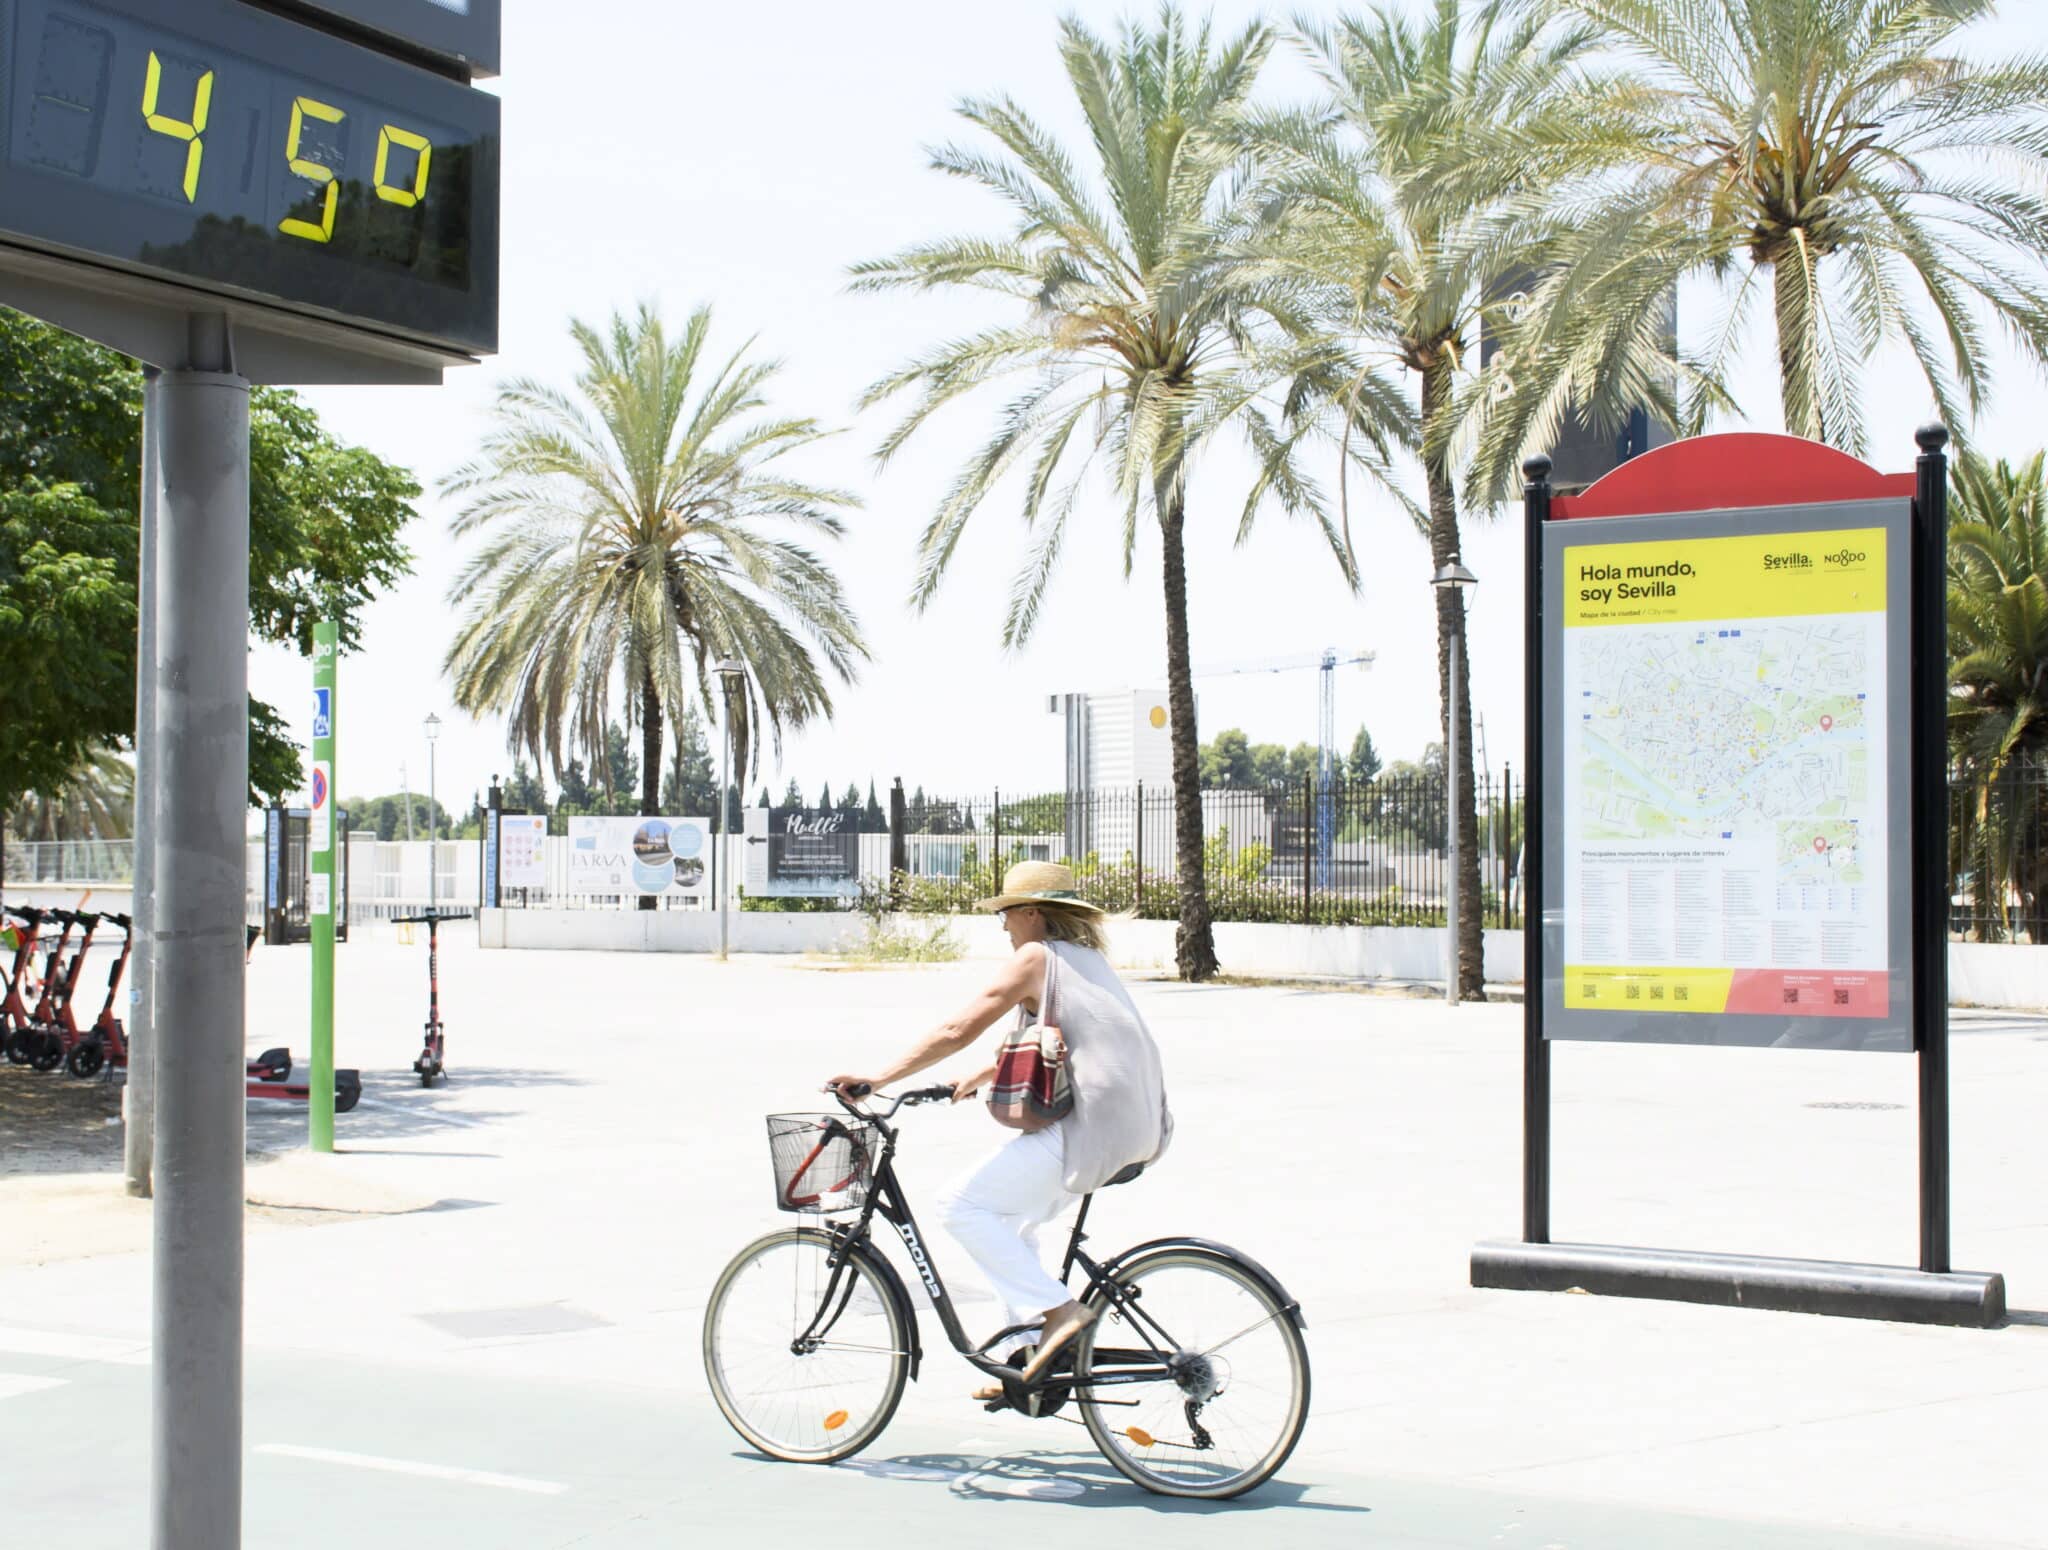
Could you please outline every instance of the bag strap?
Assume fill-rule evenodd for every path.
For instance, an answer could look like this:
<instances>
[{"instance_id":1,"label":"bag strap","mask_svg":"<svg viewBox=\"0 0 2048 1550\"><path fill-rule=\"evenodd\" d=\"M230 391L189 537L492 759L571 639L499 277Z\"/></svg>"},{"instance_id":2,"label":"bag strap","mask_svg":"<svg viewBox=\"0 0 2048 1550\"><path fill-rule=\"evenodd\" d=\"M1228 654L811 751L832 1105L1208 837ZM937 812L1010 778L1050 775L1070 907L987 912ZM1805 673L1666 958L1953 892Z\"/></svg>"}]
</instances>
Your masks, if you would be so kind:
<instances>
[{"instance_id":1,"label":"bag strap","mask_svg":"<svg viewBox=\"0 0 2048 1550\"><path fill-rule=\"evenodd\" d=\"M1040 999L1040 1008L1037 1020L1040 1026L1060 1026L1055 1007L1058 996L1060 967L1058 956L1051 942L1043 943L1046 961L1044 989Z\"/></svg>"}]
</instances>

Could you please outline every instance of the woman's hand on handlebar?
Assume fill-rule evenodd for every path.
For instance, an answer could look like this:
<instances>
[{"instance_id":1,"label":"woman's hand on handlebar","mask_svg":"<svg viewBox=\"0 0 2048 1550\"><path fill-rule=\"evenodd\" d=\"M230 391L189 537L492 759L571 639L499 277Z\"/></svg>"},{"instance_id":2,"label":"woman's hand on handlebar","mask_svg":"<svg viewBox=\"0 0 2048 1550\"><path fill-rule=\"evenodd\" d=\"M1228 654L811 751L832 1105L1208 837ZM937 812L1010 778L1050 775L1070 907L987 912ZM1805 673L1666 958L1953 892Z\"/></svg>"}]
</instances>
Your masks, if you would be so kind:
<instances>
[{"instance_id":1,"label":"woman's hand on handlebar","mask_svg":"<svg viewBox=\"0 0 2048 1550\"><path fill-rule=\"evenodd\" d=\"M825 1090L833 1092L844 1102L852 1103L861 1101L871 1096L879 1084L873 1078L860 1076L838 1075L828 1080Z\"/></svg>"}]
</instances>

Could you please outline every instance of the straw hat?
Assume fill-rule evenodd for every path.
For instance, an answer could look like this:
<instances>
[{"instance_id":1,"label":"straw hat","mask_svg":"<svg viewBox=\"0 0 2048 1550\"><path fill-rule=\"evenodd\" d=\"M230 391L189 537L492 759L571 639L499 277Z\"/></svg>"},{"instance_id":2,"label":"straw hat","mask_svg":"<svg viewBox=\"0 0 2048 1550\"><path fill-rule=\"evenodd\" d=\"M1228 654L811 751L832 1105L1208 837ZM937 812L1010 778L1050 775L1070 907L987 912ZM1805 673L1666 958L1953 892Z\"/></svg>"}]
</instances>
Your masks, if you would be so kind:
<instances>
[{"instance_id":1,"label":"straw hat","mask_svg":"<svg viewBox=\"0 0 2048 1550\"><path fill-rule=\"evenodd\" d=\"M1104 910L1081 897L1076 889L1073 871L1063 864L1044 862L1021 862L1008 869L1004 877L1002 892L995 897L977 901L974 907L979 911L992 912L1014 907L1047 905L1099 916Z\"/></svg>"}]
</instances>

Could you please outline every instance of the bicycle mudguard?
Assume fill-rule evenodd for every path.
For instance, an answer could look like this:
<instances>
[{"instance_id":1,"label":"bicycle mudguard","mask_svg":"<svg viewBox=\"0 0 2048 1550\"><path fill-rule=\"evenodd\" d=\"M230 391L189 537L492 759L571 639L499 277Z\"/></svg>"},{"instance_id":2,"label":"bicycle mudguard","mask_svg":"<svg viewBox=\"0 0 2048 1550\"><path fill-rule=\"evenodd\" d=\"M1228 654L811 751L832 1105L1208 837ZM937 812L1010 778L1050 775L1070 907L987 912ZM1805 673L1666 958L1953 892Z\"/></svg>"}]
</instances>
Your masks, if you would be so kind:
<instances>
[{"instance_id":1,"label":"bicycle mudguard","mask_svg":"<svg viewBox=\"0 0 2048 1550\"><path fill-rule=\"evenodd\" d=\"M903 1314L909 1337L909 1375L912 1380L918 1379L922 1357L921 1339L915 1306L910 1297L906 1284L890 1260L871 1240L849 1245L842 1240L837 1245L840 1251L860 1257L866 1265L872 1268ZM816 1227L802 1230L819 1231Z\"/></svg>"},{"instance_id":2,"label":"bicycle mudguard","mask_svg":"<svg viewBox=\"0 0 2048 1550\"><path fill-rule=\"evenodd\" d=\"M1247 1254L1219 1242L1195 1237L1170 1237L1146 1241L1123 1251L1101 1265L1102 1274L1111 1275L1122 1265L1144 1254L1157 1250L1177 1248L1199 1249L1225 1259L1247 1273L1273 1295L1299 1331L1306 1328L1306 1319L1298 1303L1271 1272Z\"/></svg>"}]
</instances>

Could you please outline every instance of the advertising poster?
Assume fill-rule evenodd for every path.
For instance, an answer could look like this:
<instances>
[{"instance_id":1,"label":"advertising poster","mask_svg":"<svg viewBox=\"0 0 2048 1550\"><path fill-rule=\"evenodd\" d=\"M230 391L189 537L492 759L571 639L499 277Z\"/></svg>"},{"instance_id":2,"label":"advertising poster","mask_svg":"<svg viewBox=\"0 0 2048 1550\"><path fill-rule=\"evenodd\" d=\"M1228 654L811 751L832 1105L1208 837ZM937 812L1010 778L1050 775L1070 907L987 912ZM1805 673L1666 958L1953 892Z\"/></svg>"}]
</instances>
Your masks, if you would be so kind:
<instances>
[{"instance_id":1,"label":"advertising poster","mask_svg":"<svg viewBox=\"0 0 2048 1550\"><path fill-rule=\"evenodd\" d=\"M765 897L849 897L860 891L861 815L859 811L780 806L749 809L746 814L747 850L745 888L750 895Z\"/></svg>"},{"instance_id":2,"label":"advertising poster","mask_svg":"<svg viewBox=\"0 0 2048 1550\"><path fill-rule=\"evenodd\" d=\"M499 819L499 852L500 886L504 888L536 889L546 887L545 846L547 820L544 815L501 815Z\"/></svg>"},{"instance_id":3,"label":"advertising poster","mask_svg":"<svg viewBox=\"0 0 2048 1550\"><path fill-rule=\"evenodd\" d=\"M1564 1038L1904 1048L1906 1013L1904 703L1903 528L1897 523L1802 528L1791 510L1770 521L1759 514L1596 520L1555 524L1551 596L1558 601L1546 674L1555 676L1547 740L1555 749L1547 836L1546 974Z\"/></svg>"},{"instance_id":4,"label":"advertising poster","mask_svg":"<svg viewBox=\"0 0 2048 1550\"><path fill-rule=\"evenodd\" d=\"M672 895L695 899L709 897L710 819L706 818L634 817L576 817L569 818L567 892L583 894L632 895Z\"/></svg>"}]
</instances>

